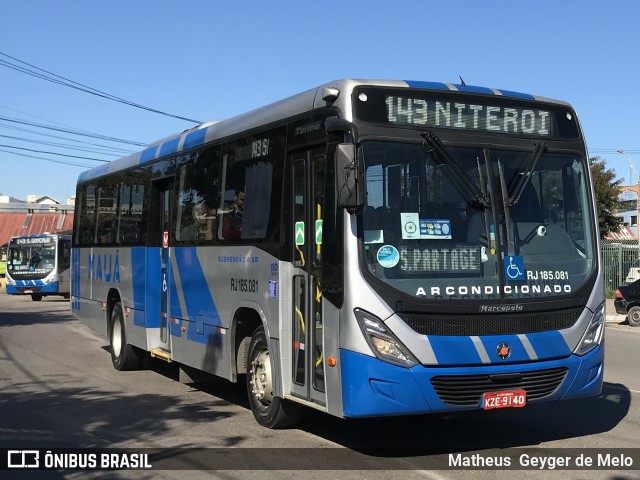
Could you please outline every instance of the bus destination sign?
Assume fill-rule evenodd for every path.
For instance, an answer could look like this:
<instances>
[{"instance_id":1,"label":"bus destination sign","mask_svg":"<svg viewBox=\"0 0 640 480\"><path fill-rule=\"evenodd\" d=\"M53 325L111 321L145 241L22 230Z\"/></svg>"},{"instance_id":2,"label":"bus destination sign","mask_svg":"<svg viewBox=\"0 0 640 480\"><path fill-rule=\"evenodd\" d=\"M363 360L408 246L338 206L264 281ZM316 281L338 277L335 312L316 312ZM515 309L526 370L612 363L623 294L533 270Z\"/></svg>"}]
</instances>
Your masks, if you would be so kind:
<instances>
[{"instance_id":1,"label":"bus destination sign","mask_svg":"<svg viewBox=\"0 0 640 480\"><path fill-rule=\"evenodd\" d=\"M471 102L465 102L458 100L432 100L393 95L386 95L385 102L387 109L387 122L392 123L422 125L429 127L466 129L467 130L479 130L498 133L517 133L541 136L552 136L554 132L551 112L540 109L493 105L489 103Z\"/></svg>"},{"instance_id":2,"label":"bus destination sign","mask_svg":"<svg viewBox=\"0 0 640 480\"><path fill-rule=\"evenodd\" d=\"M387 89L362 87L355 92L354 103L357 118L362 121L388 125L403 125L515 135L521 135L552 138L556 137L569 138L579 138L579 130L573 112L566 106L532 100L528 100L498 95L481 95L456 92L430 92L408 89Z\"/></svg>"},{"instance_id":3,"label":"bus destination sign","mask_svg":"<svg viewBox=\"0 0 640 480\"><path fill-rule=\"evenodd\" d=\"M11 243L19 245L35 245L39 244L41 245L53 243L53 238L49 237L20 237L12 239Z\"/></svg>"}]
</instances>

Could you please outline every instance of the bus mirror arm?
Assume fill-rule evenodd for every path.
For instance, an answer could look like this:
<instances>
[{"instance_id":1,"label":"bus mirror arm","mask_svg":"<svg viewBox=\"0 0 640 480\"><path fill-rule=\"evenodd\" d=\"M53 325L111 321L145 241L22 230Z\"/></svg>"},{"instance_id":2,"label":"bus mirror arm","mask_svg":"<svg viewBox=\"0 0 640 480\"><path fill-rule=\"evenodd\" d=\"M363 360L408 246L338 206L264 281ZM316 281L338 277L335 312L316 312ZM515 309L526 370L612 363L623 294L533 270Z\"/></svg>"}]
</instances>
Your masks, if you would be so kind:
<instances>
[{"instance_id":1,"label":"bus mirror arm","mask_svg":"<svg viewBox=\"0 0 640 480\"><path fill-rule=\"evenodd\" d=\"M364 204L363 193L363 179L361 163L355 152L355 146L352 144L339 144L336 148L335 156L338 198L338 205L351 213L356 213L361 210Z\"/></svg>"}]
</instances>

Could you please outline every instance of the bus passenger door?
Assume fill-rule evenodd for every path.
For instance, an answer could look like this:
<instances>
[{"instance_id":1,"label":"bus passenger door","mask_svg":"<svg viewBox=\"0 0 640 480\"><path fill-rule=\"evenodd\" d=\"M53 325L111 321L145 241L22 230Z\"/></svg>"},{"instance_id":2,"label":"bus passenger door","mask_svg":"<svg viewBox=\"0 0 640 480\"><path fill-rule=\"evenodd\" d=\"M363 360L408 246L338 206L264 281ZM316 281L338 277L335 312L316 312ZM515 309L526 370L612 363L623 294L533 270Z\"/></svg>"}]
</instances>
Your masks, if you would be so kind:
<instances>
[{"instance_id":1,"label":"bus passenger door","mask_svg":"<svg viewBox=\"0 0 640 480\"><path fill-rule=\"evenodd\" d=\"M160 308L158 313L159 331L159 338L150 337L152 349L157 348L163 351L170 352L169 324L169 287L171 275L170 268L170 259L169 240L171 228L171 202L174 183L172 179L164 179L153 183L153 195L151 213L152 217L151 224L155 224L156 228L150 234L151 245L160 245L159 259L149 261L159 261L158 268L151 268L147 269L154 278L147 278L148 287L151 292L159 292L159 296L153 294L148 300L148 305L156 305ZM152 318L146 325L153 327L158 323ZM148 308L147 315L155 315L150 307ZM158 355L164 358L160 351Z\"/></svg>"},{"instance_id":2,"label":"bus passenger door","mask_svg":"<svg viewBox=\"0 0 640 480\"><path fill-rule=\"evenodd\" d=\"M323 343L322 278L321 280L323 199L325 175L326 148L295 152L291 157L292 174L293 180L292 184L293 240L293 249L292 308L291 343L287 357L291 359L292 394L309 401L325 405L325 381Z\"/></svg>"}]
</instances>

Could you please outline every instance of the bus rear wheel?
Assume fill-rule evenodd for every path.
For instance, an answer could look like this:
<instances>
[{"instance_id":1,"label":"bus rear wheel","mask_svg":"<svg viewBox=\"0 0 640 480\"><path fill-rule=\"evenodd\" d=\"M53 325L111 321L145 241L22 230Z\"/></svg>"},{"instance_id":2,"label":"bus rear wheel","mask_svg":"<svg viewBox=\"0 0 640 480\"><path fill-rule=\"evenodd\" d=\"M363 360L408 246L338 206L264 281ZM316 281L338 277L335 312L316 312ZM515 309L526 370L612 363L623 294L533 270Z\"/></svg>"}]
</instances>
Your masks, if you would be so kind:
<instances>
[{"instance_id":1,"label":"bus rear wheel","mask_svg":"<svg viewBox=\"0 0 640 480\"><path fill-rule=\"evenodd\" d=\"M141 366L142 357L140 350L133 346L127 343L124 318L122 306L120 302L114 305L111 316L110 327L110 345L112 362L115 369L120 371L135 370Z\"/></svg>"},{"instance_id":2,"label":"bus rear wheel","mask_svg":"<svg viewBox=\"0 0 640 480\"><path fill-rule=\"evenodd\" d=\"M259 327L254 333L250 343L247 367L246 381L250 407L257 422L262 426L273 429L283 428L293 425L298 421L300 412L298 406L279 397L273 396L273 379L271 367L271 361L264 327Z\"/></svg>"},{"instance_id":3,"label":"bus rear wheel","mask_svg":"<svg viewBox=\"0 0 640 480\"><path fill-rule=\"evenodd\" d=\"M42 294L38 294L34 293L35 294L31 294L32 301L41 301L43 297L43 295Z\"/></svg>"}]
</instances>

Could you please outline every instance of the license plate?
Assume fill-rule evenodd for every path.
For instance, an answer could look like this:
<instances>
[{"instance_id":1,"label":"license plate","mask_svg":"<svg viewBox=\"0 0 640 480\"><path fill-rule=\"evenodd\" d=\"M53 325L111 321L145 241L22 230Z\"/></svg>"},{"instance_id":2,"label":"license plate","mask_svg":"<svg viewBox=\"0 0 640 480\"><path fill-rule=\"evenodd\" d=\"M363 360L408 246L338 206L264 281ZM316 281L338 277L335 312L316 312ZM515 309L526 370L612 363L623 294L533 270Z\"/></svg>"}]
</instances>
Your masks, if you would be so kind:
<instances>
[{"instance_id":1,"label":"license plate","mask_svg":"<svg viewBox=\"0 0 640 480\"><path fill-rule=\"evenodd\" d=\"M515 390L509 390L493 392L487 392L482 395L482 405L485 410L514 407L518 408L526 406L526 391L522 389Z\"/></svg>"},{"instance_id":2,"label":"license plate","mask_svg":"<svg viewBox=\"0 0 640 480\"><path fill-rule=\"evenodd\" d=\"M29 289L26 289L22 292L25 294L29 294L33 293L33 291Z\"/></svg>"}]
</instances>

